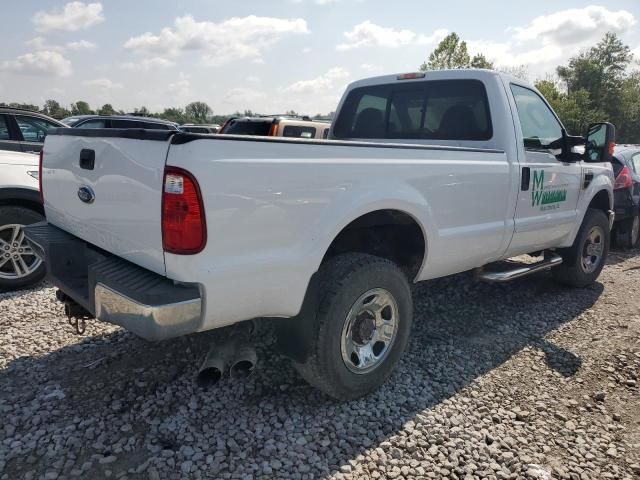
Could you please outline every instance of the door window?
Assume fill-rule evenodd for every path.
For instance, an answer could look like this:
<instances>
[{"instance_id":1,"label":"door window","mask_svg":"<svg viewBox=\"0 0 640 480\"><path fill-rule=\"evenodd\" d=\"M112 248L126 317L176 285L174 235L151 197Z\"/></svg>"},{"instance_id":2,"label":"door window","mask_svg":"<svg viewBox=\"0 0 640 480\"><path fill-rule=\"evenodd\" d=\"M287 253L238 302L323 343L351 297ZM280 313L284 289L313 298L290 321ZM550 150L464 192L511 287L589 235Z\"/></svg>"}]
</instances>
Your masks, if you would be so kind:
<instances>
[{"instance_id":1,"label":"door window","mask_svg":"<svg viewBox=\"0 0 640 480\"><path fill-rule=\"evenodd\" d=\"M92 129L105 128L105 120L100 119L96 119L94 120L89 120L77 126L76 128L87 129Z\"/></svg>"},{"instance_id":2,"label":"door window","mask_svg":"<svg viewBox=\"0 0 640 480\"><path fill-rule=\"evenodd\" d=\"M633 154L631 161L632 166L635 172L635 173L640 174L640 152L636 152L638 153Z\"/></svg>"},{"instance_id":3,"label":"door window","mask_svg":"<svg viewBox=\"0 0 640 480\"><path fill-rule=\"evenodd\" d=\"M24 141L33 142L43 142L48 130L54 128L58 128L58 125L42 118L19 115L14 115L22 134Z\"/></svg>"},{"instance_id":4,"label":"door window","mask_svg":"<svg viewBox=\"0 0 640 480\"><path fill-rule=\"evenodd\" d=\"M2 115L0 115L0 140L10 140L10 134L7 121L6 116Z\"/></svg>"},{"instance_id":5,"label":"door window","mask_svg":"<svg viewBox=\"0 0 640 480\"><path fill-rule=\"evenodd\" d=\"M538 150L554 150L561 149L563 135L561 125L551 110L539 95L535 92L529 89L516 85L511 84L511 88L515 101L524 141L524 148Z\"/></svg>"}]
</instances>

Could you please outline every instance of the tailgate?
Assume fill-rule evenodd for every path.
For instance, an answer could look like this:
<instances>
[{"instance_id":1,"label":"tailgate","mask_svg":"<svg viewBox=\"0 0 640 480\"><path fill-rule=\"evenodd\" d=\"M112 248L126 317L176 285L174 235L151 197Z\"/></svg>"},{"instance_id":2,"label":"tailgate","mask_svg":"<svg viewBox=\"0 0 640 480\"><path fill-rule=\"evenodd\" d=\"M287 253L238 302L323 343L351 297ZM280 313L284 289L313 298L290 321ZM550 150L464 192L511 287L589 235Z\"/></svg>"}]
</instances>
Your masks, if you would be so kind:
<instances>
[{"instance_id":1,"label":"tailgate","mask_svg":"<svg viewBox=\"0 0 640 480\"><path fill-rule=\"evenodd\" d=\"M161 229L161 205L163 172L172 132L151 130L122 130L58 129L47 136L44 148L42 179L45 211L48 222L84 240L109 252L162 275L165 271Z\"/></svg>"}]
</instances>

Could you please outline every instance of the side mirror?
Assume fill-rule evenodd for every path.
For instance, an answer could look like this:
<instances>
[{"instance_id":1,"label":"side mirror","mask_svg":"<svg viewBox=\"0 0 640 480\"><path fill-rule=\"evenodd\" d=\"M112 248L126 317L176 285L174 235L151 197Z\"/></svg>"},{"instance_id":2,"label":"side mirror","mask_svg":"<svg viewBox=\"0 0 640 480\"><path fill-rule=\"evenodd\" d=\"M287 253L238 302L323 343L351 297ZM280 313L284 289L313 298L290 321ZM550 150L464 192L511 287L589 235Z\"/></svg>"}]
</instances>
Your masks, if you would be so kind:
<instances>
[{"instance_id":1,"label":"side mirror","mask_svg":"<svg viewBox=\"0 0 640 480\"><path fill-rule=\"evenodd\" d=\"M585 138L585 145L584 160L587 162L611 162L613 156L615 144L615 127L610 123L598 123L590 124Z\"/></svg>"}]
</instances>

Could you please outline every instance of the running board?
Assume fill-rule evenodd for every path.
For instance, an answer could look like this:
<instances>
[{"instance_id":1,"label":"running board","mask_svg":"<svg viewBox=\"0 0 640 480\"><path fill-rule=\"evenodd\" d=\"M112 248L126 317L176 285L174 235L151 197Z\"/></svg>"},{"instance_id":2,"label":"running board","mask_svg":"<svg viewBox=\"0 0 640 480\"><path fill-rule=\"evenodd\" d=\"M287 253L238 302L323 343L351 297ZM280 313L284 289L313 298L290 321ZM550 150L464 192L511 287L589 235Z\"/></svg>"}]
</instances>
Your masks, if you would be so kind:
<instances>
[{"instance_id":1,"label":"running board","mask_svg":"<svg viewBox=\"0 0 640 480\"><path fill-rule=\"evenodd\" d=\"M499 271L485 271L483 267L476 270L476 279L490 283L503 283L541 271L550 269L561 264L563 260L562 257L554 253L547 252L548 257L539 262L531 264L514 264L515 268Z\"/></svg>"}]
</instances>

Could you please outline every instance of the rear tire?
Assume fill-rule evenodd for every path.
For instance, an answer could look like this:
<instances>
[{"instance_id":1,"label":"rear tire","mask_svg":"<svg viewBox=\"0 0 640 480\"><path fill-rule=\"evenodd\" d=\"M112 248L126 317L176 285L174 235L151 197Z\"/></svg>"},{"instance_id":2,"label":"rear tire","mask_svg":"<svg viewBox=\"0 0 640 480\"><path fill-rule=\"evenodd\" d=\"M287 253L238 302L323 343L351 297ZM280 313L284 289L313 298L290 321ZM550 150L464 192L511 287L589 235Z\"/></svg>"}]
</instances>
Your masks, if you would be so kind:
<instances>
[{"instance_id":1,"label":"rear tire","mask_svg":"<svg viewBox=\"0 0 640 480\"><path fill-rule=\"evenodd\" d=\"M615 227L615 242L617 247L628 249L636 247L638 243L638 239L640 238L640 217L637 212L633 217L618 223Z\"/></svg>"},{"instance_id":2,"label":"rear tire","mask_svg":"<svg viewBox=\"0 0 640 480\"><path fill-rule=\"evenodd\" d=\"M398 266L386 259L364 254L351 253L338 256L329 260L319 269L319 285L315 312L303 313L297 321L304 322L305 329L311 329L306 360L302 363L293 362L295 367L307 382L337 400L350 400L358 398L380 387L392 372L404 351L410 335L413 313L411 290L406 276Z\"/></svg>"},{"instance_id":3,"label":"rear tire","mask_svg":"<svg viewBox=\"0 0 640 480\"><path fill-rule=\"evenodd\" d=\"M574 287L585 287L595 282L604 266L608 255L610 238L609 222L607 216L600 210L588 209L574 243L571 247L557 250L564 260L562 264L552 269L553 276L560 283Z\"/></svg>"},{"instance_id":4,"label":"rear tire","mask_svg":"<svg viewBox=\"0 0 640 480\"><path fill-rule=\"evenodd\" d=\"M30 249L23 237L20 227L43 221L44 216L33 210L24 207L14 206L0 206L0 290L12 290L26 287L36 283L44 278L47 269L42 261L38 261L36 256L26 254Z\"/></svg>"}]
</instances>

